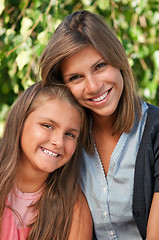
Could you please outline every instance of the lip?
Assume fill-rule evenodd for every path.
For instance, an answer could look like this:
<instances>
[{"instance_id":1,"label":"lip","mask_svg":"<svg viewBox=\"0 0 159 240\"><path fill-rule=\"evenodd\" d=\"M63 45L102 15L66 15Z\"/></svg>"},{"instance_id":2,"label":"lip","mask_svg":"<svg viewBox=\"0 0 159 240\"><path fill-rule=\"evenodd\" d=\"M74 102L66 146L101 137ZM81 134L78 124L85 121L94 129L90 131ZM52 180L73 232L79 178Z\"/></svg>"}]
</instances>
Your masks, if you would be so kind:
<instances>
[{"instance_id":1,"label":"lip","mask_svg":"<svg viewBox=\"0 0 159 240\"><path fill-rule=\"evenodd\" d=\"M101 94L98 95L94 97L90 98L89 97L89 101L93 102L91 103L99 104L106 100L108 97L108 96L110 93L112 89L111 87L110 89L109 89Z\"/></svg>"},{"instance_id":2,"label":"lip","mask_svg":"<svg viewBox=\"0 0 159 240\"><path fill-rule=\"evenodd\" d=\"M61 156L62 155L58 153L49 149L42 147L41 146L41 151L42 149L43 153L50 157L56 158Z\"/></svg>"}]
</instances>

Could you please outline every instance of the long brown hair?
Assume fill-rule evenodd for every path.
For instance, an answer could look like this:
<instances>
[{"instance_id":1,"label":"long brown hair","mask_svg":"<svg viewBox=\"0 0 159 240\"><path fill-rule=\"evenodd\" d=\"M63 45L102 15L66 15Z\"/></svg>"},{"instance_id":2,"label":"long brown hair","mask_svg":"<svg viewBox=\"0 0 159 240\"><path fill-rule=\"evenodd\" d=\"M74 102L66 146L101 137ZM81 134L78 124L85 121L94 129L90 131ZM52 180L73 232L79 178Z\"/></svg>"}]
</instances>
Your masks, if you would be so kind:
<instances>
[{"instance_id":1,"label":"long brown hair","mask_svg":"<svg viewBox=\"0 0 159 240\"><path fill-rule=\"evenodd\" d=\"M116 115L114 119L114 123L113 132L129 132L133 125L135 120L135 116L141 117L141 111L140 100L138 96L136 88L136 84L129 64L128 59L123 46L114 33L105 22L101 16L92 13L85 10L81 10L67 16L63 21L57 28L51 38L48 44L44 50L41 56L40 61L40 66L41 74L44 84L48 82L53 82L55 78L59 78L62 84L63 82L60 70L60 65L63 60L71 56L75 53L79 51L83 48L89 45L93 46L103 57L106 61L109 64L120 70L123 77L124 87L122 95L117 108Z\"/></svg>"},{"instance_id":2,"label":"long brown hair","mask_svg":"<svg viewBox=\"0 0 159 240\"><path fill-rule=\"evenodd\" d=\"M68 238L70 228L72 219L73 208L79 194L80 189L79 184L79 168L80 160L79 158L81 147L87 139L88 131L86 115L84 110L75 99L69 88L64 85L53 84L42 86L42 82L37 82L27 89L23 93L18 99L9 113L2 138L0 142L0 220L1 223L6 202L7 196L13 187L17 169L18 163L20 160L20 141L23 128L25 121L29 114L35 110L41 103L50 99L58 98L67 102L77 109L80 113L82 121L80 137L79 135L76 149L71 159L62 167L49 174L48 178L45 184L44 192L39 200L33 207L38 209L38 213L34 220L33 224L31 226L31 230L27 239L34 240L64 240Z\"/></svg>"}]
</instances>

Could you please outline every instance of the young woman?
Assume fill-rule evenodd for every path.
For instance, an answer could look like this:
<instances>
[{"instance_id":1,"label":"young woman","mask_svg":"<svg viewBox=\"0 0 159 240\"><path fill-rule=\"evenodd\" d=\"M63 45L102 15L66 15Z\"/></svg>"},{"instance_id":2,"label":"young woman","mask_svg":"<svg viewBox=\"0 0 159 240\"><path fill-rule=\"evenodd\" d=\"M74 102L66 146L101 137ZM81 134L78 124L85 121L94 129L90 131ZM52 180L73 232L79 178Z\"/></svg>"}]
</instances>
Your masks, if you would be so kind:
<instances>
[{"instance_id":1,"label":"young woman","mask_svg":"<svg viewBox=\"0 0 159 240\"><path fill-rule=\"evenodd\" d=\"M43 87L41 82L37 82L26 90L19 98L14 105L8 117L3 136L0 143L0 224L0 240L21 240L25 239L36 240L65 240L84 239L88 240L92 239L92 221L90 212L85 198L81 192L79 184L80 180L78 170L81 161L78 156L82 144L86 141L87 131L87 124L85 112L75 99L67 86L51 85Z\"/></svg>"},{"instance_id":2,"label":"young woman","mask_svg":"<svg viewBox=\"0 0 159 240\"><path fill-rule=\"evenodd\" d=\"M83 10L74 13L66 17L62 23L58 26L42 54L40 62L41 73L44 83L53 82L57 76L61 83L66 84L71 90L73 94L80 104L86 108L90 118L90 135L94 144L94 153L83 150L84 165L81 171L84 186L83 190L87 199L93 218L96 235L97 239L117 239L121 240L158 239L159 233L159 229L157 223L159 220L159 212L158 208L159 204L159 109L142 101L137 94L135 81L123 46L101 17L87 11Z\"/></svg>"}]
</instances>

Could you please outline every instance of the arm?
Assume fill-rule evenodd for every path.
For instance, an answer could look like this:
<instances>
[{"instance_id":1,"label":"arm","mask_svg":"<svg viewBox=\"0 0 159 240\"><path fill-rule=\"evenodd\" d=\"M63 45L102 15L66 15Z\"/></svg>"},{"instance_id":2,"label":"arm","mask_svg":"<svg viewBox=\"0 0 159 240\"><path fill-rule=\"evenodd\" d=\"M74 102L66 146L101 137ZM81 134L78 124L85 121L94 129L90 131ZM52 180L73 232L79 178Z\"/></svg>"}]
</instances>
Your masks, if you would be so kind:
<instances>
[{"instance_id":1,"label":"arm","mask_svg":"<svg viewBox=\"0 0 159 240\"><path fill-rule=\"evenodd\" d=\"M80 199L76 204L74 208L72 223L68 240L82 240L80 239L87 240L92 240L92 236L93 228L92 217L89 208L88 204L82 192L80 198Z\"/></svg>"},{"instance_id":2,"label":"arm","mask_svg":"<svg viewBox=\"0 0 159 240\"><path fill-rule=\"evenodd\" d=\"M146 240L158 240L159 236L159 192L158 192L154 193L154 194L151 206L148 222L147 231L147 235Z\"/></svg>"}]
</instances>

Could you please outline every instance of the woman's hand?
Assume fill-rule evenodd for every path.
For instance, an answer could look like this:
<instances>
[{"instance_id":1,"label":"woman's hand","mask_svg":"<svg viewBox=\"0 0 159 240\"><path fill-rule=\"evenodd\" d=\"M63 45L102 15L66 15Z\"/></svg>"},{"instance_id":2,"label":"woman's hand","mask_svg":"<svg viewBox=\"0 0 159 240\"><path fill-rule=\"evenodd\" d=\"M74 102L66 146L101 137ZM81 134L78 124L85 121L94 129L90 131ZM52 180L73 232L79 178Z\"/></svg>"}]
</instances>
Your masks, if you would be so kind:
<instances>
[{"instance_id":1,"label":"woman's hand","mask_svg":"<svg viewBox=\"0 0 159 240\"><path fill-rule=\"evenodd\" d=\"M147 235L146 240L159 240L159 193L157 192L155 193L154 194L151 206L148 222L147 231Z\"/></svg>"}]
</instances>

